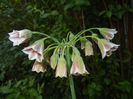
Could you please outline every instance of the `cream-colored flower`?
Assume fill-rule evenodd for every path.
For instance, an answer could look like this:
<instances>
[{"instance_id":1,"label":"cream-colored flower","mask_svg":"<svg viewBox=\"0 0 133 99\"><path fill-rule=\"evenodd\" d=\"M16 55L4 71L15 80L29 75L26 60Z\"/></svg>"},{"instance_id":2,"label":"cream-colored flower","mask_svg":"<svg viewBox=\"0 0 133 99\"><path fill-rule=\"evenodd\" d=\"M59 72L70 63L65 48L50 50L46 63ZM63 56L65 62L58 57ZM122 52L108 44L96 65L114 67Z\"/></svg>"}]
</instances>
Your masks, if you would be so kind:
<instances>
[{"instance_id":1,"label":"cream-colored flower","mask_svg":"<svg viewBox=\"0 0 133 99\"><path fill-rule=\"evenodd\" d=\"M85 65L81 57L82 56L74 56L73 62L72 65L70 72L70 74L77 75L81 75L79 74L84 75L89 74L85 67Z\"/></svg>"},{"instance_id":2,"label":"cream-colored flower","mask_svg":"<svg viewBox=\"0 0 133 99\"><path fill-rule=\"evenodd\" d=\"M28 54L29 60L33 60L36 59L36 61L41 62L42 62L43 58L44 58L43 55L44 45L44 41L43 40L39 40L35 42L31 45L27 47L22 50L25 54Z\"/></svg>"},{"instance_id":3,"label":"cream-colored flower","mask_svg":"<svg viewBox=\"0 0 133 99\"><path fill-rule=\"evenodd\" d=\"M79 74L84 75L88 74L90 73L86 70L85 65L82 59L82 57L81 57L79 52L77 48L73 48L72 61L72 66L70 72L70 74L77 75L81 75Z\"/></svg>"},{"instance_id":4,"label":"cream-colored flower","mask_svg":"<svg viewBox=\"0 0 133 99\"><path fill-rule=\"evenodd\" d=\"M88 39L85 44L85 56L89 56L94 54L93 51L92 44Z\"/></svg>"},{"instance_id":5,"label":"cream-colored flower","mask_svg":"<svg viewBox=\"0 0 133 99\"><path fill-rule=\"evenodd\" d=\"M64 77L67 77L67 72L66 61L63 56L61 56L58 61L57 67L56 70L56 77L62 77L60 78Z\"/></svg>"},{"instance_id":6,"label":"cream-colored flower","mask_svg":"<svg viewBox=\"0 0 133 99\"><path fill-rule=\"evenodd\" d=\"M36 61L35 62L32 68L32 71L36 71L37 73L41 72L45 72L46 70L46 68L44 64Z\"/></svg>"},{"instance_id":7,"label":"cream-colored flower","mask_svg":"<svg viewBox=\"0 0 133 99\"><path fill-rule=\"evenodd\" d=\"M105 38L109 40L113 39L114 38L114 34L118 33L117 32L116 29L103 28L98 28L100 32L103 36Z\"/></svg>"},{"instance_id":8,"label":"cream-colored flower","mask_svg":"<svg viewBox=\"0 0 133 99\"><path fill-rule=\"evenodd\" d=\"M55 54L54 52L50 59L50 64L53 70L54 68L55 70L58 60L59 57L57 51Z\"/></svg>"},{"instance_id":9,"label":"cream-colored flower","mask_svg":"<svg viewBox=\"0 0 133 99\"><path fill-rule=\"evenodd\" d=\"M117 45L108 41L109 40L103 39L98 39L98 43L97 41L98 47L99 47L102 54L102 58L104 58L106 56L110 56L112 51L118 50L117 49L119 45Z\"/></svg>"},{"instance_id":10,"label":"cream-colored flower","mask_svg":"<svg viewBox=\"0 0 133 99\"><path fill-rule=\"evenodd\" d=\"M19 31L17 30L13 30L13 32L7 34L9 34L9 40L13 42L13 46L19 45L25 42L30 38L31 38L32 34L30 30L26 29L22 30Z\"/></svg>"}]
</instances>

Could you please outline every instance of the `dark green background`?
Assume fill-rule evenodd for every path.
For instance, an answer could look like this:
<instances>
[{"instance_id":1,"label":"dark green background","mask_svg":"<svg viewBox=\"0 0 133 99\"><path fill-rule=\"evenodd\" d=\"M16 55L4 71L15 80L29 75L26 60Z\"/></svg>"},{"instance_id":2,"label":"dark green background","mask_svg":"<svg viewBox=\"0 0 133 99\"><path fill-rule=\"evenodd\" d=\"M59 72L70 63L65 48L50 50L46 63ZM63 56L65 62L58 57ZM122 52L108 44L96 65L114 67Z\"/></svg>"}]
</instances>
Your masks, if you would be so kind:
<instances>
[{"instance_id":1,"label":"dark green background","mask_svg":"<svg viewBox=\"0 0 133 99\"><path fill-rule=\"evenodd\" d=\"M8 40L8 33L14 29L18 30L25 29L29 29L33 31L38 31L43 32L51 36L55 37L61 41L64 36L65 38L67 34L70 30L75 34L81 30L86 29L92 27L101 27L115 28L119 31L112 42L116 43L121 45L117 51L112 54L109 58L102 60L100 52L96 45L95 47L94 45L95 55L90 57L85 57L83 51L81 51L83 57L86 65L87 70L90 72L90 75L84 76L74 76L74 80L77 99L133 99L133 65L131 62L132 58L132 54L129 48L129 44L130 40L128 38L129 33L128 33L127 29L129 25L128 22L127 17L132 15L131 0L0 0L0 99L71 99L71 94L68 79L55 78L55 70L54 72L47 63L47 72L43 73L37 73L31 71L34 61L28 60L27 56L21 50L35 40L41 38L41 36L33 36L30 42L20 45L22 46L14 47L12 46L12 42ZM52 41L47 41L46 44L47 45Z\"/></svg>"}]
</instances>

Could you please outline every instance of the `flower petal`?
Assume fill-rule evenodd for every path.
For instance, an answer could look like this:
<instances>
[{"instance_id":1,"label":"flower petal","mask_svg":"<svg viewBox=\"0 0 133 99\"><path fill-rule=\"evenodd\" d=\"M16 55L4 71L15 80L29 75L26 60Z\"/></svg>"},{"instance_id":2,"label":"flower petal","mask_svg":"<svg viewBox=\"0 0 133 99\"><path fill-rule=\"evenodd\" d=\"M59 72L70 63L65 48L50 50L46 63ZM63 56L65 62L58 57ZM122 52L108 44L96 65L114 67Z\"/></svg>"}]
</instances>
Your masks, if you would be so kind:
<instances>
[{"instance_id":1,"label":"flower petal","mask_svg":"<svg viewBox=\"0 0 133 99\"><path fill-rule=\"evenodd\" d=\"M28 60L32 60L36 59L37 54L33 51L31 52L30 53L28 58L30 59Z\"/></svg>"},{"instance_id":2,"label":"flower petal","mask_svg":"<svg viewBox=\"0 0 133 99\"><path fill-rule=\"evenodd\" d=\"M59 59L58 64L56 70L56 77L62 77L60 78L64 77L67 77L67 71L66 62L64 58L64 57L61 56Z\"/></svg>"},{"instance_id":3,"label":"flower petal","mask_svg":"<svg viewBox=\"0 0 133 99\"><path fill-rule=\"evenodd\" d=\"M36 61L35 62L32 68L32 71L36 71L37 73L41 72L45 72L46 70L46 68L44 64L42 63L40 63Z\"/></svg>"},{"instance_id":4,"label":"flower petal","mask_svg":"<svg viewBox=\"0 0 133 99\"><path fill-rule=\"evenodd\" d=\"M26 39L24 38L17 38L9 37L9 40L13 42L13 46L19 45L24 42L25 42Z\"/></svg>"}]
</instances>

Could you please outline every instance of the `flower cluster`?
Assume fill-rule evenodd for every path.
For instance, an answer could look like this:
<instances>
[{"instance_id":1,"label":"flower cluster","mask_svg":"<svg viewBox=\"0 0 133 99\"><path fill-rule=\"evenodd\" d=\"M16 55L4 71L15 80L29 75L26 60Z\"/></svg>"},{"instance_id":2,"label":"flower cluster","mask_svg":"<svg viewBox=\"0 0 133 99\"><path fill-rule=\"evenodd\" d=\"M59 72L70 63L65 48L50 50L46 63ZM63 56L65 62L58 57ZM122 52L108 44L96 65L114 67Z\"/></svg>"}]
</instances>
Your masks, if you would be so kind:
<instances>
[{"instance_id":1,"label":"flower cluster","mask_svg":"<svg viewBox=\"0 0 133 99\"><path fill-rule=\"evenodd\" d=\"M41 72L45 72L46 70L46 69L43 63L42 62L43 58L43 54L44 46L43 40L39 40L35 42L31 45L27 47L22 50L25 54L29 54L28 55L29 60L34 60L34 59L36 60L33 66L32 71ZM32 36L32 31L28 30L29 29L25 29L23 30L19 30L21 31L15 30L12 31L14 32L9 33L9 37L10 35L9 40L11 40L13 42L13 46L19 45L25 42L31 38Z\"/></svg>"},{"instance_id":2,"label":"flower cluster","mask_svg":"<svg viewBox=\"0 0 133 99\"><path fill-rule=\"evenodd\" d=\"M46 71L46 67L43 61L44 59L46 60L48 60L44 58L44 55L48 53L50 50L54 49L54 51L51 57L49 62L51 66L52 69L56 70L56 76L54 77L67 77L67 75L68 71L71 75L84 75L89 74L89 73L86 68L83 60L78 49L77 49L76 44L80 39L81 43L81 49L84 49L85 53L85 56L89 56L94 55L93 46L94 45L90 42L93 40L95 41L99 48L102 55L102 58L104 58L111 55L113 50L114 51L117 50L117 49L119 45L115 44L109 41L111 40L115 37L113 36L118 32L114 29L104 28L91 28L84 31L78 32L75 36L72 32L68 33L67 38L62 40L62 42L60 42L56 39L46 34L38 32L33 32L27 29L22 30L18 31L19 30L13 30L13 32L9 33L9 41L10 39L13 43L13 46L16 46L21 44L27 41L31 38L33 34L38 34L46 36L45 38L35 41L34 43L29 46L24 48L22 51L26 54L28 55L29 60L35 60L35 62L33 66L32 71L36 71L37 73ZM66 48L70 48L72 49L69 53L71 57L71 67L68 68L68 64L66 60L66 56L67 52ZM44 47L44 40L46 40L47 39L51 39L57 43L50 44L45 50ZM91 30L96 29L97 29L104 38L101 38ZM89 36L83 36L81 35L87 31L93 34ZM91 40L87 39L90 38L91 38Z\"/></svg>"}]
</instances>

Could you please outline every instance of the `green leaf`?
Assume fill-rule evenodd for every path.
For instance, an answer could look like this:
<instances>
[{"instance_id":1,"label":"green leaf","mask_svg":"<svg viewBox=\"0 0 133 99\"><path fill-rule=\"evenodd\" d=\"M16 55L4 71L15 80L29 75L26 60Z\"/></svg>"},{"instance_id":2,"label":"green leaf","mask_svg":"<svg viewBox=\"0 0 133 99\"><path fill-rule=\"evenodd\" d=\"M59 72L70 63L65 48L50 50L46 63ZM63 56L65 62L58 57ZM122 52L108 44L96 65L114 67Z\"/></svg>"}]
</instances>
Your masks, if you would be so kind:
<instances>
[{"instance_id":1,"label":"green leaf","mask_svg":"<svg viewBox=\"0 0 133 99\"><path fill-rule=\"evenodd\" d=\"M106 85L109 85L111 82L111 80L107 78L105 78L104 81Z\"/></svg>"},{"instance_id":2,"label":"green leaf","mask_svg":"<svg viewBox=\"0 0 133 99\"><path fill-rule=\"evenodd\" d=\"M130 92L132 87L130 82L126 81L122 81L124 82L119 82L120 87L123 91Z\"/></svg>"},{"instance_id":3,"label":"green leaf","mask_svg":"<svg viewBox=\"0 0 133 99\"><path fill-rule=\"evenodd\" d=\"M51 13L51 15L58 15L60 13L56 10L53 10Z\"/></svg>"},{"instance_id":4,"label":"green leaf","mask_svg":"<svg viewBox=\"0 0 133 99\"><path fill-rule=\"evenodd\" d=\"M106 16L109 18L111 18L112 14L112 12L110 11L106 11Z\"/></svg>"},{"instance_id":5,"label":"green leaf","mask_svg":"<svg viewBox=\"0 0 133 99\"><path fill-rule=\"evenodd\" d=\"M5 94L10 93L14 91L14 89L9 88L5 86L1 87L0 88L0 93L1 93Z\"/></svg>"},{"instance_id":6,"label":"green leaf","mask_svg":"<svg viewBox=\"0 0 133 99\"><path fill-rule=\"evenodd\" d=\"M99 16L101 16L105 14L106 10L101 11L98 15Z\"/></svg>"},{"instance_id":7,"label":"green leaf","mask_svg":"<svg viewBox=\"0 0 133 99\"><path fill-rule=\"evenodd\" d=\"M73 7L74 6L73 3L69 3L64 6L64 11L66 11L68 9Z\"/></svg>"}]
</instances>

